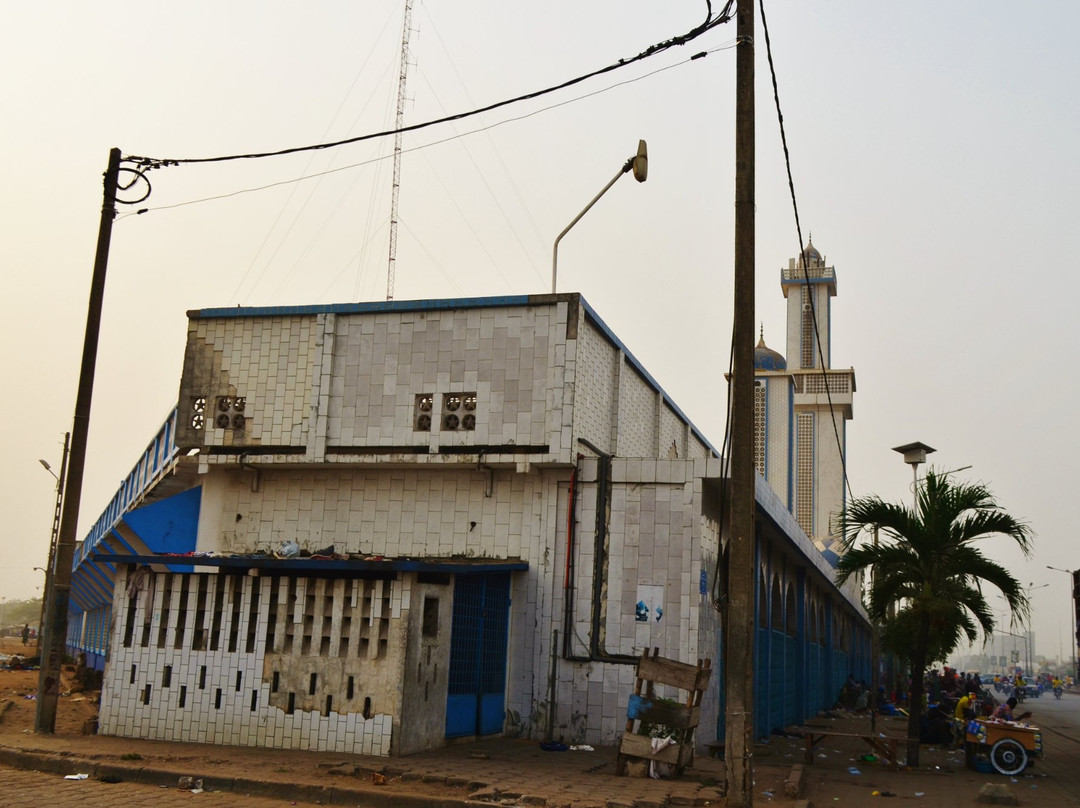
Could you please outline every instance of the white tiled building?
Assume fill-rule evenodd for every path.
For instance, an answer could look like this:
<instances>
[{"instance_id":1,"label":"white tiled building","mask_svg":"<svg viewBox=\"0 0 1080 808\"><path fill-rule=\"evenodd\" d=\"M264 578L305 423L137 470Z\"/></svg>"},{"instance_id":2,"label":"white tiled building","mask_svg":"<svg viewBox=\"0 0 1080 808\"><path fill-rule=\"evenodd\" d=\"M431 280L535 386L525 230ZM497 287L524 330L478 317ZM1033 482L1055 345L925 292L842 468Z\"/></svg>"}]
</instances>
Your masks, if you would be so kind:
<instances>
[{"instance_id":1,"label":"white tiled building","mask_svg":"<svg viewBox=\"0 0 1080 808\"><path fill-rule=\"evenodd\" d=\"M614 744L625 723L636 658L646 648L683 661L719 657L716 571L723 501L717 454L579 294L192 312L177 409L75 560L73 646L106 656L100 727L111 735L400 755L446 743L447 738L503 733L597 744ZM864 622L857 601L832 587L830 569L767 486L759 480L760 648L788 660L783 677L816 673L823 684L769 707L783 676L763 670L764 728L810 714L852 667L869 664ZM716 738L722 700L719 675L704 700L699 742Z\"/></svg>"}]
</instances>

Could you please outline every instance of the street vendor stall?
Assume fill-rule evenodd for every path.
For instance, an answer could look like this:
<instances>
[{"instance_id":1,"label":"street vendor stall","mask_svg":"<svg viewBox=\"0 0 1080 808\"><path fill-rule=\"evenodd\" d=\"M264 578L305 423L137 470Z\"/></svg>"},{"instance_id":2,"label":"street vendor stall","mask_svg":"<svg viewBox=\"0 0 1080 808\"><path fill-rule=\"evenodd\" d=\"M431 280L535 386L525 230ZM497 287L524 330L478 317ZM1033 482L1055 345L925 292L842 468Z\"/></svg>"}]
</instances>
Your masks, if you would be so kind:
<instances>
[{"instance_id":1,"label":"street vendor stall","mask_svg":"<svg viewBox=\"0 0 1080 808\"><path fill-rule=\"evenodd\" d=\"M968 722L965 746L968 767L976 768L979 759L984 756L995 771L1005 775L1016 776L1034 762L1034 758L1042 756L1042 736L1038 727L1021 722L1001 721L991 719L977 718Z\"/></svg>"}]
</instances>

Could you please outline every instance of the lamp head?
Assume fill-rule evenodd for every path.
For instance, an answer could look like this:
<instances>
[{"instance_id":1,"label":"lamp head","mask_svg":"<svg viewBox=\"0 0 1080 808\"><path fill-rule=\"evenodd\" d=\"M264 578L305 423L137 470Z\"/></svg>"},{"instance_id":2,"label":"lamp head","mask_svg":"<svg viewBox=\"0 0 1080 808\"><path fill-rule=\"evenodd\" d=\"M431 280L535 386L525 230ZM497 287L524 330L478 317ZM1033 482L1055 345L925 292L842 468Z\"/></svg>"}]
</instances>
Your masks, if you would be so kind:
<instances>
[{"instance_id":1,"label":"lamp head","mask_svg":"<svg viewBox=\"0 0 1080 808\"><path fill-rule=\"evenodd\" d=\"M632 168L635 179L639 182L646 182L648 171L648 160L646 142L645 140L639 140L637 153L633 160Z\"/></svg>"},{"instance_id":2,"label":"lamp head","mask_svg":"<svg viewBox=\"0 0 1080 808\"><path fill-rule=\"evenodd\" d=\"M893 450L903 455L905 463L915 466L925 463L927 455L937 450L920 442L915 442L896 447Z\"/></svg>"}]
</instances>

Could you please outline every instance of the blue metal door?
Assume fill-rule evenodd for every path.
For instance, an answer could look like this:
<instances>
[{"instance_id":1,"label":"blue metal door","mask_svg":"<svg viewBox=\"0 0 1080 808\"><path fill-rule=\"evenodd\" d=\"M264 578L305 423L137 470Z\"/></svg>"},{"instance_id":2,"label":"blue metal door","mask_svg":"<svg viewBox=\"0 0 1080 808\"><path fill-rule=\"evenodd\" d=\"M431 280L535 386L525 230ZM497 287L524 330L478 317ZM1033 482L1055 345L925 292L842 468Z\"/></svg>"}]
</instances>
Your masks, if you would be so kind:
<instances>
[{"instance_id":1,"label":"blue metal door","mask_svg":"<svg viewBox=\"0 0 1080 808\"><path fill-rule=\"evenodd\" d=\"M504 729L506 663L510 596L510 573L481 575L458 575L455 582L452 622L446 728L446 738L497 733Z\"/></svg>"}]
</instances>

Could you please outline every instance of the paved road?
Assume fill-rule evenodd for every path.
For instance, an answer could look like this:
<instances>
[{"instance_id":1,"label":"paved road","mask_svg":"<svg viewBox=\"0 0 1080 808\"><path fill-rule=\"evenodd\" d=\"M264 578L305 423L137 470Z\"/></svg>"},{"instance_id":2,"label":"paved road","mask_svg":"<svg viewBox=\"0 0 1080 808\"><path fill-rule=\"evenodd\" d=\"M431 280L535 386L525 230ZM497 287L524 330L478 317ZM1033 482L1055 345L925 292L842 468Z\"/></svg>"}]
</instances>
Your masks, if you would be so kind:
<instances>
[{"instance_id":1,"label":"paved road","mask_svg":"<svg viewBox=\"0 0 1080 808\"><path fill-rule=\"evenodd\" d=\"M1028 698L1019 709L1023 711L1030 710L1033 715L1029 720L1041 728L1043 735L1044 757L1028 770L1028 774L1045 774L1055 786L1080 803L1080 694L1065 694L1061 700L1055 700L1052 693L1044 693L1040 698Z\"/></svg>"},{"instance_id":2,"label":"paved road","mask_svg":"<svg viewBox=\"0 0 1080 808\"><path fill-rule=\"evenodd\" d=\"M279 800L224 792L209 794L195 794L189 791L126 783L109 784L89 779L82 781L67 781L63 776L0 766L0 804L11 806L77 805L81 808L177 808L201 808L209 804L231 808L281 808L291 803Z\"/></svg>"}]
</instances>

